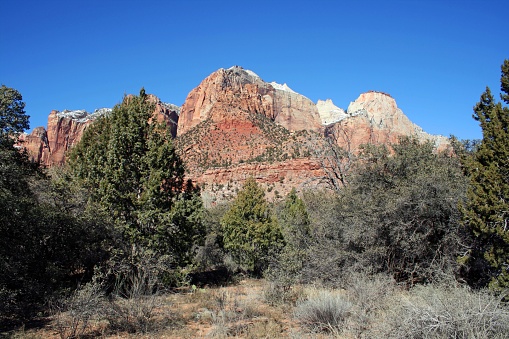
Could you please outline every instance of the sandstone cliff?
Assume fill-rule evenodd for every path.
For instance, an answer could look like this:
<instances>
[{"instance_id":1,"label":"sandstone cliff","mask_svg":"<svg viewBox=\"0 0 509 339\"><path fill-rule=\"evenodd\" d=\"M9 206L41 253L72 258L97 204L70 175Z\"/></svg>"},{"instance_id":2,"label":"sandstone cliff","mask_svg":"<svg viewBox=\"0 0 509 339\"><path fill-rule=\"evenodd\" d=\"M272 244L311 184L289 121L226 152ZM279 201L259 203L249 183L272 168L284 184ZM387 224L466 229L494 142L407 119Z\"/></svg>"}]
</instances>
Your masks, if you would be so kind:
<instances>
[{"instance_id":1,"label":"sandstone cliff","mask_svg":"<svg viewBox=\"0 0 509 339\"><path fill-rule=\"evenodd\" d=\"M401 136L412 136L423 142L430 141L434 143L436 148L440 150L444 149L450 144L446 137L428 134L420 127L411 122L405 114L398 108L395 100L388 94L381 92L371 91L362 94L353 102L351 102L346 112L346 116L336 123L327 127L325 134L334 139L339 146L346 148L354 152L358 149L361 144L369 143L380 144L396 143Z\"/></svg>"},{"instance_id":2,"label":"sandstone cliff","mask_svg":"<svg viewBox=\"0 0 509 339\"><path fill-rule=\"evenodd\" d=\"M209 119L216 122L229 118L231 111L240 112L251 115L262 115L290 131L305 130L320 131L322 123L317 108L311 100L293 91L286 85L280 85L274 82L270 83L265 82L254 72L235 66L228 69L221 69L208 76L200 85L190 92L181 110L178 127L178 135L182 135L200 123Z\"/></svg>"},{"instance_id":3,"label":"sandstone cliff","mask_svg":"<svg viewBox=\"0 0 509 339\"><path fill-rule=\"evenodd\" d=\"M100 109L96 109L92 114L83 110L67 110L61 111L53 110L49 115L47 129L43 127L37 127L29 134L25 134L21 136L22 146L27 149L33 161L39 162L42 166L51 166L64 164L67 153L72 147L80 141L84 131L94 120L103 115L111 112L111 108L104 108ZM150 98L155 104L155 114L159 122L165 122L171 130L172 135L176 137L179 109L179 107L171 104L162 103L156 96L151 95Z\"/></svg>"},{"instance_id":4,"label":"sandstone cliff","mask_svg":"<svg viewBox=\"0 0 509 339\"><path fill-rule=\"evenodd\" d=\"M316 106L323 125L329 125L341 121L349 116L344 110L334 105L331 99L324 100L318 100Z\"/></svg>"},{"instance_id":5,"label":"sandstone cliff","mask_svg":"<svg viewBox=\"0 0 509 339\"><path fill-rule=\"evenodd\" d=\"M190 92L182 108L178 128L176 144L187 166L190 177L204 187L204 195L214 201L226 200L233 196L246 178L252 175L267 188L269 197L285 194L293 187L300 187L308 183L315 182L324 176L319 164L314 157L315 150L323 137L323 128L317 107L311 100L293 91L286 85L265 82L253 72L236 66L229 69L220 69L209 76L196 88Z\"/></svg>"},{"instance_id":6,"label":"sandstone cliff","mask_svg":"<svg viewBox=\"0 0 509 339\"><path fill-rule=\"evenodd\" d=\"M328 149L330 141L354 153L365 143L395 143L400 136L413 136L422 141L431 140L441 150L449 144L445 137L429 135L409 120L397 106L396 101L388 94L372 91L362 94L350 104L346 111L334 105L331 100L319 101L316 105L307 98L291 90L286 84L270 83L264 81L252 71L235 66L228 69L220 69L207 77L189 93L182 107L162 103L156 96L149 96L156 105L154 115L159 122L165 122L175 138L175 143L187 167L188 176L202 187L203 196L207 205L232 198L247 178L253 176L264 186L270 199L284 196L293 186L298 189L326 185L331 171ZM90 114L84 111L52 111L48 120L48 129L37 128L29 135L24 136L24 145L36 160L47 166L62 164L69 149L79 141L86 127L102 114L107 114L108 110L104 109Z\"/></svg>"}]
</instances>

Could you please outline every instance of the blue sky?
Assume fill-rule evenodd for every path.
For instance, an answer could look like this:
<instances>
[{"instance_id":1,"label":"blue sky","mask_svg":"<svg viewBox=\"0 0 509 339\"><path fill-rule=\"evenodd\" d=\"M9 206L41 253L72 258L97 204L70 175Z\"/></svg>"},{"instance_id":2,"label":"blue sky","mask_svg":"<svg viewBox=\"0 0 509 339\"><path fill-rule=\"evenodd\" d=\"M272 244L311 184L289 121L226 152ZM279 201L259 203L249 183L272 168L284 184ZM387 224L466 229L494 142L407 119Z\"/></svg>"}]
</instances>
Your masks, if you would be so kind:
<instances>
[{"instance_id":1,"label":"blue sky","mask_svg":"<svg viewBox=\"0 0 509 339\"><path fill-rule=\"evenodd\" d=\"M238 65L256 72L263 80L283 83L314 101L330 98L337 106L345 108L363 92L376 89L391 94L405 114L428 133L457 136L463 139L481 138L481 129L471 117L473 106L488 85L494 93L499 93L500 65L509 55L509 36L507 32L509 1L473 0L340 1L326 0L300 1L251 1L189 0L185 1L75 0L58 1L17 0L1 2L0 19L3 27L0 36L0 82L21 92L31 119L31 127L46 126L50 110L83 109L90 111L102 107L111 107L122 100L123 94L138 93L142 86L165 102L182 105L188 93L208 75L218 69Z\"/></svg>"}]
</instances>

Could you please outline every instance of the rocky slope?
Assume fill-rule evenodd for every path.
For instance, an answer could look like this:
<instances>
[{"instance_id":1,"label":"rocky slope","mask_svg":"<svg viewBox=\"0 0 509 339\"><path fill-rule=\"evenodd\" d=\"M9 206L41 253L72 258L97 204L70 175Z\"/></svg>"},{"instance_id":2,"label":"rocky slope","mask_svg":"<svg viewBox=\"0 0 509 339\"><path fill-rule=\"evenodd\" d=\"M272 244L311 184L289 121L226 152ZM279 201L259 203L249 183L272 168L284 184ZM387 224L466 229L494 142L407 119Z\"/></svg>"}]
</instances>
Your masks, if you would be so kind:
<instances>
[{"instance_id":1,"label":"rocky slope","mask_svg":"<svg viewBox=\"0 0 509 339\"><path fill-rule=\"evenodd\" d=\"M364 143L385 143L396 142L400 136L414 136L423 141L431 140L439 148L444 148L448 143L446 138L427 134L409 120L397 106L395 100L388 94L372 91L362 94L344 110L335 106L331 100L319 101L316 105L309 99L293 91L286 85L265 82L254 72L235 66L228 69L220 69L207 77L194 89L190 92L182 107L162 103L156 96L151 97L156 105L155 114L158 120L166 122L176 140L176 145L186 164L189 177L202 186L206 203L210 204L233 197L246 178L253 176L267 189L269 198L284 195L293 187L299 189L324 184L327 180L326 152L330 141L354 153ZM85 128L108 109L104 109L90 114L83 111L52 111L48 119L48 129L37 128L29 135L25 135L25 147L31 152L33 159L49 166L63 163L68 150L79 141Z\"/></svg>"}]
</instances>

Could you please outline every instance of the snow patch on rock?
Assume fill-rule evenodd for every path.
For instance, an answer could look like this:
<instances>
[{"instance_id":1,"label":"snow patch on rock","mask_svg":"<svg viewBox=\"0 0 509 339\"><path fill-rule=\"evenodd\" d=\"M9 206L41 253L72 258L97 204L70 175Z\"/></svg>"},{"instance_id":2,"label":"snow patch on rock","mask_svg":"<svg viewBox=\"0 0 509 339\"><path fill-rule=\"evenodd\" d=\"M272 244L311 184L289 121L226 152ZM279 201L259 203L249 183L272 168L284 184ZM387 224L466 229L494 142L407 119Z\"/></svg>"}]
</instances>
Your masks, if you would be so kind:
<instances>
[{"instance_id":1,"label":"snow patch on rock","mask_svg":"<svg viewBox=\"0 0 509 339\"><path fill-rule=\"evenodd\" d=\"M90 113L85 110L68 110L66 109L56 114L58 118L68 118L76 121L81 123L93 119L109 113L113 110L110 108L101 108L99 109L95 109L93 113Z\"/></svg>"},{"instance_id":2,"label":"snow patch on rock","mask_svg":"<svg viewBox=\"0 0 509 339\"><path fill-rule=\"evenodd\" d=\"M260 78L256 73L250 70L246 70L248 69L244 70L245 72L251 76L256 78Z\"/></svg>"},{"instance_id":3,"label":"snow patch on rock","mask_svg":"<svg viewBox=\"0 0 509 339\"><path fill-rule=\"evenodd\" d=\"M289 88L287 84L285 83L281 85L281 84L275 82L271 82L270 84L274 89L288 92L295 93L297 93L290 88Z\"/></svg>"},{"instance_id":4,"label":"snow patch on rock","mask_svg":"<svg viewBox=\"0 0 509 339\"><path fill-rule=\"evenodd\" d=\"M173 104L169 103L160 102L162 106L166 108L171 111L174 111L178 114L176 115L180 115L181 107Z\"/></svg>"}]
</instances>

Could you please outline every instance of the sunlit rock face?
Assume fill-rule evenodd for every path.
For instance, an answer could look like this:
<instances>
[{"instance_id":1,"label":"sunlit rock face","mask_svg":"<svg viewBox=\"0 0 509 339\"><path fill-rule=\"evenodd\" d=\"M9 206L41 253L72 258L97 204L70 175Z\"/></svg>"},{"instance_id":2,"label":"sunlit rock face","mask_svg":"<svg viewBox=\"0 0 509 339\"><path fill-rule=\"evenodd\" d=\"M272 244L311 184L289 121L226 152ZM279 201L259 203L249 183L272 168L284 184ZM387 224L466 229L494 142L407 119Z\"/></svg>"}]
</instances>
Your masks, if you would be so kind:
<instances>
[{"instance_id":1,"label":"sunlit rock face","mask_svg":"<svg viewBox=\"0 0 509 339\"><path fill-rule=\"evenodd\" d=\"M54 110L49 114L47 128L41 127L35 128L30 134L26 134L21 137L23 141L21 146L27 149L33 161L37 162L44 166L51 166L64 164L69 150L80 141L86 128L98 118L108 114L113 110L110 108L100 108L91 113L84 110L66 110L60 111ZM157 121L166 123L172 134L175 138L177 132L178 116L180 108L174 105L161 102L156 96L149 95L149 99L155 104L155 109L154 114L157 118Z\"/></svg>"},{"instance_id":2,"label":"sunlit rock face","mask_svg":"<svg viewBox=\"0 0 509 339\"><path fill-rule=\"evenodd\" d=\"M300 190L327 184L326 151L330 141L353 153L358 152L362 143L382 144L397 143L400 136L412 136L421 141L432 141L440 151L450 145L447 138L428 134L408 119L389 94L373 91L363 93L344 110L336 106L331 100L319 101L315 104L304 96L293 91L288 85L264 81L255 73L237 66L226 69L220 69L211 74L189 93L182 107L164 103L153 95L147 95L155 107L152 118L166 125L175 139L174 143L186 166L187 176L202 187L202 194L207 206L231 199L246 179L252 176L265 188L269 199L275 199L284 196L293 188ZM101 116L110 113L112 109L101 109L91 113L82 110L68 111L52 111L49 116L47 129L37 128L29 135L22 136L23 142L21 147L28 149L34 160L48 166L63 164L70 149L79 142L85 129Z\"/></svg>"},{"instance_id":3,"label":"sunlit rock face","mask_svg":"<svg viewBox=\"0 0 509 339\"><path fill-rule=\"evenodd\" d=\"M368 143L382 144L397 143L400 137L405 136L412 136L423 142L430 141L434 143L436 148L441 150L446 148L449 144L448 138L441 136L431 135L423 131L423 129L410 121L406 115L399 109L394 99L389 94L375 91L371 91L362 94L354 101L350 103L346 112L347 116L327 129L326 134L333 135L339 145L343 147L347 147L352 150L358 150L360 145Z\"/></svg>"},{"instance_id":4,"label":"sunlit rock face","mask_svg":"<svg viewBox=\"0 0 509 339\"><path fill-rule=\"evenodd\" d=\"M259 114L264 116L290 131L305 130L320 131L322 123L315 104L307 98L293 91L285 84L281 85L274 82L270 83L265 82L255 73L237 66L226 69L220 69L203 80L200 85L190 92L182 108L178 128L178 135L183 134L201 122L210 119L214 121L226 120L240 112L253 115Z\"/></svg>"},{"instance_id":5,"label":"sunlit rock face","mask_svg":"<svg viewBox=\"0 0 509 339\"><path fill-rule=\"evenodd\" d=\"M340 121L350 116L345 112L345 110L334 105L335 104L329 99L324 101L319 99L316 105L323 125L329 125Z\"/></svg>"}]
</instances>

